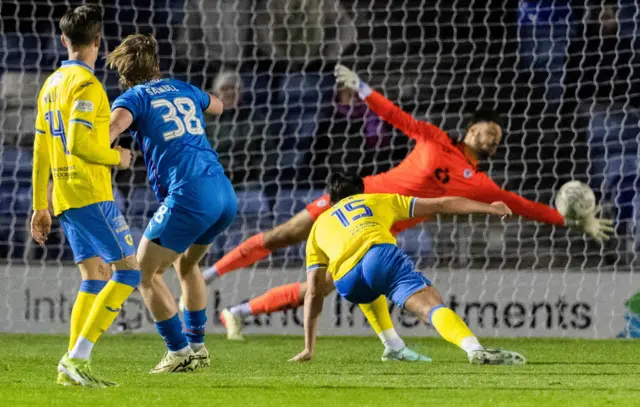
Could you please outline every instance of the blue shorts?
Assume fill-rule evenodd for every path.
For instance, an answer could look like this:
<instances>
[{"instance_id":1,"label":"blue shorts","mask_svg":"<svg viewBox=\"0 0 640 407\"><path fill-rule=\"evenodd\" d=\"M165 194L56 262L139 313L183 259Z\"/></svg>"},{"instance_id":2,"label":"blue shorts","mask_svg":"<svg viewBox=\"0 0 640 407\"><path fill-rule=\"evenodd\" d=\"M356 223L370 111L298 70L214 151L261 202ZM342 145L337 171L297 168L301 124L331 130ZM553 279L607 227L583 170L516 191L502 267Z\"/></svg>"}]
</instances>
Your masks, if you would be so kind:
<instances>
[{"instance_id":1,"label":"blue shorts","mask_svg":"<svg viewBox=\"0 0 640 407\"><path fill-rule=\"evenodd\" d=\"M76 264L93 257L100 257L105 262L109 264L135 254L135 246L128 226L125 219L113 201L105 201L78 208L68 209L58 217L74 254Z\"/></svg>"},{"instance_id":2,"label":"blue shorts","mask_svg":"<svg viewBox=\"0 0 640 407\"><path fill-rule=\"evenodd\" d=\"M420 272L416 270L412 259L394 244L382 244L372 246L355 267L334 283L338 293L350 302L358 304L365 304L370 303L377 299L380 295L384 295L397 305L403 307L407 299L412 295L427 286L431 286L431 282Z\"/></svg>"},{"instance_id":3,"label":"blue shorts","mask_svg":"<svg viewBox=\"0 0 640 407\"><path fill-rule=\"evenodd\" d=\"M151 219L144 233L145 238L178 253L183 253L193 244L208 245L234 221L237 209L237 199L230 181L224 174L218 174L191 180L170 192L167 197Z\"/></svg>"}]
</instances>

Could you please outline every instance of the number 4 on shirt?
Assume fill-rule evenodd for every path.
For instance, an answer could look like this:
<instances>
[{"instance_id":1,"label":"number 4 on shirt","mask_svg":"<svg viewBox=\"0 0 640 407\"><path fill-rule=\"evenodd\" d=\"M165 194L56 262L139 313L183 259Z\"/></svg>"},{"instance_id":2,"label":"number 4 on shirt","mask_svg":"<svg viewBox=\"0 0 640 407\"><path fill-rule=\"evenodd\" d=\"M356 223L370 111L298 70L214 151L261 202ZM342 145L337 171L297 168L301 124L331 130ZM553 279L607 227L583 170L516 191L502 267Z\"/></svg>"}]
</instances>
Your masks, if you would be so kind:
<instances>
[{"instance_id":1,"label":"number 4 on shirt","mask_svg":"<svg viewBox=\"0 0 640 407\"><path fill-rule=\"evenodd\" d=\"M345 228L352 222L364 217L370 217L374 214L369 207L363 204L357 204L364 201L364 199L359 200L355 200L344 205L344 209L348 212L353 212L357 211L360 213L353 214L350 221L347 217L344 211L340 208L332 212L330 216L336 216L340 221Z\"/></svg>"}]
</instances>

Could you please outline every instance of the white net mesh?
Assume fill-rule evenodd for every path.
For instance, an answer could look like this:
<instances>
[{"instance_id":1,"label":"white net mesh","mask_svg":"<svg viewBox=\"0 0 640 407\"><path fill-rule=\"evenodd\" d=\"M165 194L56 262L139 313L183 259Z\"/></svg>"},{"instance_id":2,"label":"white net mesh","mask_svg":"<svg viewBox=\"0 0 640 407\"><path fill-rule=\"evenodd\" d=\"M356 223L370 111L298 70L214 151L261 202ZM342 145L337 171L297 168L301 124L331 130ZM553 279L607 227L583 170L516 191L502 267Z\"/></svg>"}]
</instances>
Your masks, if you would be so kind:
<instances>
[{"instance_id":1,"label":"white net mesh","mask_svg":"<svg viewBox=\"0 0 640 407\"><path fill-rule=\"evenodd\" d=\"M464 131L464 116L481 102L502 112L506 120L504 141L497 155L483 167L498 184L535 201L551 202L558 187L570 178L590 183L609 216L615 216L618 235L602 247L573 233L520 219L503 224L479 217L433 222L400 235L400 245L424 268L430 264L442 289L462 287L466 301L507 298L553 302L568 295L576 305L584 300L592 307L622 321L623 303L638 285L631 270L636 253L635 221L638 217L638 173L640 9L634 0L603 1L511 0L398 1L378 0L118 0L105 3L104 43L111 50L124 36L136 32L153 32L159 40L163 72L219 94L228 109L221 117L208 123L207 132L239 194L239 216L234 224L214 245L208 264L253 234L284 222L322 193L324 180L329 172L344 168L365 175L385 171L402 159L411 147L410 140L378 119L361 104L336 90L331 72L336 61L355 68L363 79L415 116L433 122L457 137ZM0 138L2 142L0 197L0 254L6 261L7 294L46 276L54 281L64 274L73 256L58 227L44 249L29 240L31 150L36 96L42 82L65 57L56 24L66 9L81 2L48 0L4 0L0 5ZM131 170L115 174L119 202L138 238L157 205L148 188L141 158ZM240 288L245 283L239 276L229 300L236 300L301 275L302 245L275 253L251 271L252 291ZM99 63L96 71L112 99L120 93L117 78ZM602 322L595 335L615 335L619 324ZM24 313L7 299L11 322ZM264 267L296 270L289 274L265 273ZM491 274L492 269L504 272L504 278Z\"/></svg>"}]
</instances>

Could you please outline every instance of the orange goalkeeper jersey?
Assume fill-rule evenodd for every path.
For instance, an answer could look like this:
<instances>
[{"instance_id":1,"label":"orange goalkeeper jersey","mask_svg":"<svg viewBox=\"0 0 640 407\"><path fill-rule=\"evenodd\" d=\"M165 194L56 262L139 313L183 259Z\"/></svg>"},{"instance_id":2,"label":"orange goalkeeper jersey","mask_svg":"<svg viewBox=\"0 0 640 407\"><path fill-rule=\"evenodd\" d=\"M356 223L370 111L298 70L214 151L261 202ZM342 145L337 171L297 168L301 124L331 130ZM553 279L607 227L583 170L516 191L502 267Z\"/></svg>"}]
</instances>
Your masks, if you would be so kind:
<instances>
[{"instance_id":1,"label":"orange goalkeeper jersey","mask_svg":"<svg viewBox=\"0 0 640 407\"><path fill-rule=\"evenodd\" d=\"M369 176L364 179L365 193L396 193L401 195L428 198L447 196L459 196L487 203L502 201L509 206L514 213L529 219L555 225L564 225L564 219L558 211L546 205L534 202L501 188L483 172L477 170L477 163L465 153L465 145L453 142L444 131L432 124L422 121L418 121L395 105L378 92L374 91L365 100L371 109L383 119L416 141L415 147L400 164L385 173Z\"/></svg>"}]
</instances>

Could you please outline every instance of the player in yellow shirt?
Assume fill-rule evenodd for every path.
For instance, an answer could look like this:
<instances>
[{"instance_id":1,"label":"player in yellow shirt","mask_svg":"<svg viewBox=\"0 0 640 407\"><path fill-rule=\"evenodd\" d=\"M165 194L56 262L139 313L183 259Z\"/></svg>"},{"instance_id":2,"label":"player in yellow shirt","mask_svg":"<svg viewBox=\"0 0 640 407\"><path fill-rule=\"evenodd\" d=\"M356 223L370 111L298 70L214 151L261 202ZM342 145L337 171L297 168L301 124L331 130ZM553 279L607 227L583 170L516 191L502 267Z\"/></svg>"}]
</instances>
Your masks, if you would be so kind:
<instances>
[{"instance_id":1,"label":"player in yellow shirt","mask_svg":"<svg viewBox=\"0 0 640 407\"><path fill-rule=\"evenodd\" d=\"M115 384L99 379L92 374L89 361L93 346L103 332L107 330L118 314L122 304L138 285L140 278L133 240L126 222L113 201L110 167L128 168L132 157L129 149L110 149L109 129L110 111L108 99L103 87L92 71L98 55L102 22L102 10L95 6L81 6L67 12L60 21L63 45L68 49L69 59L46 80L38 98L38 111L35 127L33 182L33 214L30 233L39 244L45 244L52 222L48 207L47 189L50 176L54 179L52 196L54 213L59 219L73 252L83 280L72 310L69 347L58 366L58 383L64 385L80 385L94 387L104 387ZM114 271L110 279L110 273L106 264L111 264Z\"/></svg>"},{"instance_id":2,"label":"player in yellow shirt","mask_svg":"<svg viewBox=\"0 0 640 407\"><path fill-rule=\"evenodd\" d=\"M417 271L411 259L397 247L395 239L390 232L391 227L396 221L431 216L439 213L450 214L483 213L504 216L511 215L511 210L502 202L487 204L458 197L446 197L433 199L409 197L393 194L364 194L364 184L361 178L351 175L335 174L330 179L328 189L332 208L321 215L313 225L307 242L306 253L308 290L304 302L304 317L305 349L291 360L296 361L307 361L312 359L315 348L318 318L324 301L325 283L332 278L338 293L353 304L370 304L383 295L401 307L434 326L443 338L457 345L466 352L471 363L508 365L525 363L525 357L515 352L484 348L461 318L450 309L443 305L442 297L423 274Z\"/></svg>"}]
</instances>

